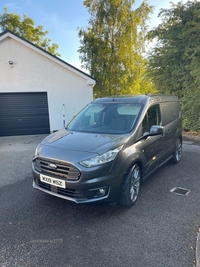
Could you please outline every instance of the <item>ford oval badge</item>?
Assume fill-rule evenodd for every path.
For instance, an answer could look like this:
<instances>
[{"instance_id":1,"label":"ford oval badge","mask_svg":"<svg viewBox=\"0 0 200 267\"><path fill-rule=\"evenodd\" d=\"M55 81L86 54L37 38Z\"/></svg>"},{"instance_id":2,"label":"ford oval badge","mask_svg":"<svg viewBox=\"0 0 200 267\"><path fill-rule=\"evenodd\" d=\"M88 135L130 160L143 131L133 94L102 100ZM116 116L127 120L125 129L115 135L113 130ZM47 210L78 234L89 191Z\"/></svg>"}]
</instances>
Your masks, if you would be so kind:
<instances>
[{"instance_id":1,"label":"ford oval badge","mask_svg":"<svg viewBox=\"0 0 200 267\"><path fill-rule=\"evenodd\" d=\"M55 164L51 163L50 162L49 167L53 169L57 169L57 166Z\"/></svg>"}]
</instances>

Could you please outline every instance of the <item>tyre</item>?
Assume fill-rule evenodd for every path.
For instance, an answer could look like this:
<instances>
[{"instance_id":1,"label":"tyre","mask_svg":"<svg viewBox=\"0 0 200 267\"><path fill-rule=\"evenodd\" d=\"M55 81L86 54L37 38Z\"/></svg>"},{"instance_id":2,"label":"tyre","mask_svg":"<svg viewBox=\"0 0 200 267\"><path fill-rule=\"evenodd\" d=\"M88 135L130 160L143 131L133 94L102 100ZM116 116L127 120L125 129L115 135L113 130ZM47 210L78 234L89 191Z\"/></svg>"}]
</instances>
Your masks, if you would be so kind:
<instances>
[{"instance_id":1,"label":"tyre","mask_svg":"<svg viewBox=\"0 0 200 267\"><path fill-rule=\"evenodd\" d=\"M134 164L128 173L125 178L122 186L121 199L121 204L127 206L131 207L132 206L136 203L138 196L140 188L141 180L141 171L140 167L137 163L135 164Z\"/></svg>"},{"instance_id":2,"label":"tyre","mask_svg":"<svg viewBox=\"0 0 200 267\"><path fill-rule=\"evenodd\" d=\"M173 163L178 164L180 162L182 155L182 141L179 137L176 141L175 148L172 160Z\"/></svg>"}]
</instances>

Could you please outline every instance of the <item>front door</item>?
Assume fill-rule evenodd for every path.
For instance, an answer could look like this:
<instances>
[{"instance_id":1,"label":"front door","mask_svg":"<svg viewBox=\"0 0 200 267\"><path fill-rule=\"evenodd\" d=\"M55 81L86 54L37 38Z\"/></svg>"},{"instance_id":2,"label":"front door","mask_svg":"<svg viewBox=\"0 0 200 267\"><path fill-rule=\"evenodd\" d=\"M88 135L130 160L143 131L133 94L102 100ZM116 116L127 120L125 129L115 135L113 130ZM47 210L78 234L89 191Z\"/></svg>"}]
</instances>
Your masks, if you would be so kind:
<instances>
[{"instance_id":1,"label":"front door","mask_svg":"<svg viewBox=\"0 0 200 267\"><path fill-rule=\"evenodd\" d=\"M159 166L163 159L162 158L165 148L165 135L158 135L154 136L148 136L143 142L143 151L145 158L146 162L146 166L144 175L146 176L148 172L149 173L151 172L158 166ZM161 116L159 103L155 105L151 106L146 113L143 119L142 126L144 135L149 133L150 132L150 128L154 125L161 125Z\"/></svg>"}]
</instances>

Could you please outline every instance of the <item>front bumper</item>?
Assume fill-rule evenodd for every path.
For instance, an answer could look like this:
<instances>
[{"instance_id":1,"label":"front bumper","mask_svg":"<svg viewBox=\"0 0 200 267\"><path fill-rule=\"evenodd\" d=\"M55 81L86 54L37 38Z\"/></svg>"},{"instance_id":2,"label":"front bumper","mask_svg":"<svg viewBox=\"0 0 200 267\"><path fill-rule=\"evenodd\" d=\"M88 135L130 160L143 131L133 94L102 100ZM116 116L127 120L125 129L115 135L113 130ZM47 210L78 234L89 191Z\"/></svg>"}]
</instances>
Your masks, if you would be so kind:
<instances>
[{"instance_id":1,"label":"front bumper","mask_svg":"<svg viewBox=\"0 0 200 267\"><path fill-rule=\"evenodd\" d=\"M62 188L52 185L40 181L40 174L33 169L33 188L38 189L46 193L77 203L86 203L99 202L103 203L107 202L115 202L117 201L121 191L121 183L124 175L114 176L110 174L99 177L91 178L82 182L81 180L74 182L70 181L66 181L66 188Z\"/></svg>"}]
</instances>

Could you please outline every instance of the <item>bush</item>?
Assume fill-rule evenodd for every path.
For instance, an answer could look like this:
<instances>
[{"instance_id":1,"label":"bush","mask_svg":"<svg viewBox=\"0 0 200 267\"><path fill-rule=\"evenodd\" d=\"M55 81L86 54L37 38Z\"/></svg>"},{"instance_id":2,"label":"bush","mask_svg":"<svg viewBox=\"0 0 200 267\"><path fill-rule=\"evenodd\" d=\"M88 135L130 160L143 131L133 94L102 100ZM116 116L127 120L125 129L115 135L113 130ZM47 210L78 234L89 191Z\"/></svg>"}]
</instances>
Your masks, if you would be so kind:
<instances>
[{"instance_id":1,"label":"bush","mask_svg":"<svg viewBox=\"0 0 200 267\"><path fill-rule=\"evenodd\" d=\"M186 92L184 95L184 96L181 101L182 112L183 120L183 129L187 131L193 131L200 132L200 90L196 90L198 91L190 92Z\"/></svg>"}]
</instances>

